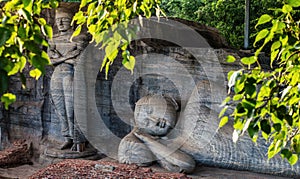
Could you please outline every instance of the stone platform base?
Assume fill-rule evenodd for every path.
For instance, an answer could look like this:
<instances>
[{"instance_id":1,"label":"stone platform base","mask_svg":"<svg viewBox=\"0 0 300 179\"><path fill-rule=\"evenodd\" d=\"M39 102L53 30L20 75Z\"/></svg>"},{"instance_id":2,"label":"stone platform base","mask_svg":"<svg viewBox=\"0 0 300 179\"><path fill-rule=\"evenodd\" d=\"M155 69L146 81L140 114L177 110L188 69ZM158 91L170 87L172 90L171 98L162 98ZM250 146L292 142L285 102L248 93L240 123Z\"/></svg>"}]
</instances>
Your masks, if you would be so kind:
<instances>
[{"instance_id":1,"label":"stone platform base","mask_svg":"<svg viewBox=\"0 0 300 179\"><path fill-rule=\"evenodd\" d=\"M81 158L85 158L97 155L97 150L93 148L86 148L85 151L81 152L74 151L68 150L62 150L52 147L50 148L46 148L44 152L44 155L50 157L64 159L72 159Z\"/></svg>"}]
</instances>

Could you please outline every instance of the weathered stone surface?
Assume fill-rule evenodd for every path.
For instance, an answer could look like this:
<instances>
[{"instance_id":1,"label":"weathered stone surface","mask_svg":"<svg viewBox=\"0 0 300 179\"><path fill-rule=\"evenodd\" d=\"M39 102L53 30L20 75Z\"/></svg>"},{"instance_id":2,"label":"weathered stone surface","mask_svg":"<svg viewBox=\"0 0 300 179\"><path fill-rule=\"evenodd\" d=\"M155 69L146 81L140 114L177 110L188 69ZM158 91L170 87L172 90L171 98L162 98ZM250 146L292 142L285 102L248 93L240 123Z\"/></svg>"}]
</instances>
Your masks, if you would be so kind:
<instances>
[{"instance_id":1,"label":"weathered stone surface","mask_svg":"<svg viewBox=\"0 0 300 179\"><path fill-rule=\"evenodd\" d=\"M66 150L62 150L55 148L48 147L50 148L46 148L45 152L44 150L44 155L48 156L49 157L65 159L85 158L92 156L98 155L97 154L97 150L91 147L87 148L83 151L81 152Z\"/></svg>"},{"instance_id":2,"label":"weathered stone surface","mask_svg":"<svg viewBox=\"0 0 300 179\"><path fill-rule=\"evenodd\" d=\"M257 142L258 147L252 142L249 136L244 136L235 144L233 143L232 138L233 128L230 124L217 131L219 122L218 115L219 110L217 110L211 105L207 99L212 98L213 100L215 96L211 96L209 84L210 83L200 82L195 89L188 103L184 112L184 119L189 118L183 122L185 131L192 131L188 137L188 141L184 143L181 149L186 152L192 155L199 163L211 166L241 170L248 170L262 173L277 174L292 177L300 177L300 162L292 167L288 162L284 160L279 156L277 156L269 160L266 154L268 150L268 145L261 137Z\"/></svg>"},{"instance_id":3,"label":"weathered stone surface","mask_svg":"<svg viewBox=\"0 0 300 179\"><path fill-rule=\"evenodd\" d=\"M224 77L230 70L238 68L238 64L230 65L225 62L226 54L232 54L238 57L238 53L232 50L215 49L185 49L178 47L169 47L172 43L154 44L162 41L151 41L151 45L148 41L138 41L134 47L133 52L137 57L136 71L132 75L121 67L121 60L119 56L109 71L109 78L105 81L105 74L97 72L101 63L97 62L104 57L91 54L86 54L81 57L86 60L92 57L92 62L81 62L88 66L93 66L96 74L89 79L94 82L82 85L80 90L84 92L91 88L89 95L79 96L81 106L89 106L92 98L95 98L95 111L87 110L84 115L88 115L92 131L99 130L99 134L94 138L108 137L98 142L110 151L101 151L113 155L117 153L117 147L123 137L132 130L133 112L135 104L140 98L150 93L156 93L165 94L175 99L181 104L181 110L192 110L188 105L195 105L197 117L190 112L185 117L180 119L173 132L169 135L170 141L186 137L190 140L182 141L181 150L192 155L198 163L210 166L254 171L264 173L294 176L299 176L299 164L292 168L280 158L276 158L267 162L266 155L266 143L260 143L261 148L257 148L248 137L243 137L236 146L231 142L232 128L224 128L216 134L216 128L218 124L218 106L223 99L226 81ZM34 147L38 149L41 138L62 142L63 138L60 132L60 123L50 102L49 86L53 68L49 67L45 76L36 81L27 76L27 89L23 91L18 77L12 77L11 92L17 94L17 102L7 111L2 112L3 119L0 111L1 143L6 145L7 141L17 138L32 138ZM103 122L100 126L94 125L92 117L94 113L102 117ZM194 89L203 95L200 100L195 97L189 97ZM193 130L191 136L184 133L189 125ZM204 87L193 88L198 84L205 83ZM86 71L84 75L88 76L93 71ZM222 41L216 40L218 45L224 45ZM214 61L215 57L219 57L219 61ZM116 138L110 138L111 134Z\"/></svg>"},{"instance_id":4,"label":"weathered stone surface","mask_svg":"<svg viewBox=\"0 0 300 179\"><path fill-rule=\"evenodd\" d=\"M144 165L148 165L157 160L162 167L170 171L191 173L195 167L195 161L187 154L175 148L171 148L165 144L164 137L175 127L177 119L177 111L179 107L178 103L172 98L162 95L155 94L151 95L147 95L143 97L136 102L134 114L134 127L133 131L123 138L120 143L118 149L118 161L122 163Z\"/></svg>"},{"instance_id":5,"label":"weathered stone surface","mask_svg":"<svg viewBox=\"0 0 300 179\"><path fill-rule=\"evenodd\" d=\"M59 147L61 150L66 149L70 149L74 151L82 152L84 149L86 140L84 136L77 125L74 114L74 94L73 90L74 86L73 84L74 76L74 69L81 53L84 49L88 43L89 39L87 34L81 34L76 37L71 41L69 41L74 31L71 25L72 18L74 15L77 8L78 10L78 3L72 4L63 4L65 3L59 5L55 15L55 20L59 33L53 37L53 38L49 43L50 45L48 50L48 54L50 58L51 62L55 67L54 71L51 78L50 85L51 98L55 109L56 114L60 120L61 128L61 135L65 138L65 142ZM77 155L69 155L73 157Z\"/></svg>"},{"instance_id":6,"label":"weathered stone surface","mask_svg":"<svg viewBox=\"0 0 300 179\"><path fill-rule=\"evenodd\" d=\"M229 46L226 41L225 39L216 28L205 26L207 25L199 24L199 23L183 19L177 18L167 18L178 22L179 22L185 25L186 25L194 30L198 33L203 37L204 37L210 46L215 49L228 48L229 48ZM166 41L158 39L143 39L142 41L146 43L148 45L155 48L159 48L161 49L165 47L170 47L179 46L175 44L168 41ZM173 33L175 32L171 32L169 33Z\"/></svg>"}]
</instances>

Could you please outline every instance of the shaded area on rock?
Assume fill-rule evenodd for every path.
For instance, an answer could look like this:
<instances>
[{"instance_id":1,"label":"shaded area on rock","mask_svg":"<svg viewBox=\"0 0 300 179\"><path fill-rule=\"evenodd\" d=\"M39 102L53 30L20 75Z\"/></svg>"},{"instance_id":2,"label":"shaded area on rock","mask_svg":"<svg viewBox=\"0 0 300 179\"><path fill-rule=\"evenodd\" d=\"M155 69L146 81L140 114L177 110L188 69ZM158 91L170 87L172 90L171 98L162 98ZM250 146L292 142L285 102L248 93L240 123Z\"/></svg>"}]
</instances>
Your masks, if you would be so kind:
<instances>
[{"instance_id":1,"label":"shaded area on rock","mask_svg":"<svg viewBox=\"0 0 300 179\"><path fill-rule=\"evenodd\" d=\"M195 22L183 19L177 18L167 18L181 23L196 31L198 33L206 40L211 47L215 49L226 48L231 48L228 44L225 39L216 28L211 27ZM170 47L178 47L178 45L164 40L158 39L143 39L142 41L144 42L151 47L157 48Z\"/></svg>"}]
</instances>

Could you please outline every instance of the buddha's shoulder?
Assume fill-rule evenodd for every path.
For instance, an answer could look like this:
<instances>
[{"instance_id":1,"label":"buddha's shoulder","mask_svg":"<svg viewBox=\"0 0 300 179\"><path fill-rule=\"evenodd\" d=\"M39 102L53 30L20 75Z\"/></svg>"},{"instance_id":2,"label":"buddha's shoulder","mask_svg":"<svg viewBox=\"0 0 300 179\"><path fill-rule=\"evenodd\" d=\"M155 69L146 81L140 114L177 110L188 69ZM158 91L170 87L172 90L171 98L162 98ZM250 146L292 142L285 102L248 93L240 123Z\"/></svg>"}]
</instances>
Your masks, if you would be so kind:
<instances>
[{"instance_id":1,"label":"buddha's shoulder","mask_svg":"<svg viewBox=\"0 0 300 179\"><path fill-rule=\"evenodd\" d=\"M76 42L89 41L90 39L90 35L86 33L83 33L77 36L73 37L72 41Z\"/></svg>"}]
</instances>

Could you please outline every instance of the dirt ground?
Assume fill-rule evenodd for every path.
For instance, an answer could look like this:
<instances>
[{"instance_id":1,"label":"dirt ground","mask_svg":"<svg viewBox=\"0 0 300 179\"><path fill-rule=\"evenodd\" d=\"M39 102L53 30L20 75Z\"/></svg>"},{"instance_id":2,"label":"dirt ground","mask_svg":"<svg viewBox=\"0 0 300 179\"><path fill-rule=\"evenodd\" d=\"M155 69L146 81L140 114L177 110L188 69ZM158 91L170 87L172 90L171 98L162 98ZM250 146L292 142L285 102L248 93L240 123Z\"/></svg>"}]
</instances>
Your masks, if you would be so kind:
<instances>
[{"instance_id":1,"label":"dirt ground","mask_svg":"<svg viewBox=\"0 0 300 179\"><path fill-rule=\"evenodd\" d=\"M9 179L14 179L18 178L23 179L31 177L29 176L34 176L38 178L43 174L47 173L51 175L52 171L59 172L60 170L62 174L71 173L74 175L72 178L85 178L87 177L86 173L97 173L97 170L100 171L99 168L95 170L95 163L99 162L102 163L108 161L107 159L96 161L89 161L87 162L83 160L65 160L56 164L46 166L42 166L36 163L32 165L24 165L17 167L4 169L0 167L0 178ZM140 174L139 176L149 176L147 177L139 177L142 178L158 178L157 176L161 176L159 178L177 178L190 178L195 179L199 178L214 179L241 179L239 178L248 179L282 179L285 177L279 177L268 175L260 174L244 171L239 171L229 170L217 168L205 167L199 166L193 174L194 175L188 175L184 177L180 174L169 173L156 166L149 168L139 168L139 172L143 172L143 175ZM80 174L81 170L85 172L85 176ZM57 178L57 176L64 176L56 173L54 178ZM128 167L130 168L136 172L136 168ZM146 175L147 172L151 172L151 175ZM120 165L115 162L117 167ZM110 178L116 178L115 176ZM85 168L80 167L84 166ZM132 171L129 172L132 174Z\"/></svg>"}]
</instances>

